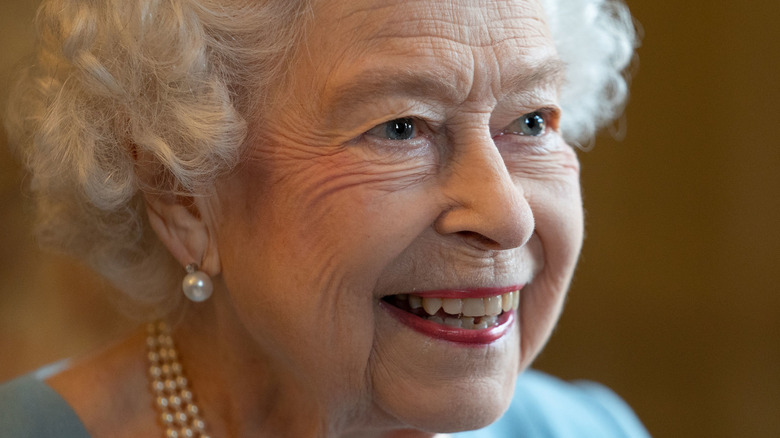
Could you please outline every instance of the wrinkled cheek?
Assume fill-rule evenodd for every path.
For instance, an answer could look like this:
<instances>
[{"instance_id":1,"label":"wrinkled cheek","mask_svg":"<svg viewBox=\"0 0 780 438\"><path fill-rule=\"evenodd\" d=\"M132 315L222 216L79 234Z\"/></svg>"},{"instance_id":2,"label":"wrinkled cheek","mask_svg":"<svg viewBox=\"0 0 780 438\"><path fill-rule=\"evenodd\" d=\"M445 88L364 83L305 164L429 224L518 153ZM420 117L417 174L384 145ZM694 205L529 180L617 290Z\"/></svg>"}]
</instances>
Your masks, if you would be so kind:
<instances>
[{"instance_id":1,"label":"wrinkled cheek","mask_svg":"<svg viewBox=\"0 0 780 438\"><path fill-rule=\"evenodd\" d=\"M326 211L311 218L298 210L285 198L264 187L253 190L245 180L223 187L228 196L222 203L222 222L218 231L218 241L222 266L222 278L233 309L240 322L254 339L257 347L276 369L283 370L313 397L348 389L350 385L343 376L359 376L361 371L355 369L359 354L368 355L371 335L354 329L370 330L372 313L365 311L370 296L354 292L363 291L369 282L349 271L348 251L340 246L343 242L327 240L338 235L323 232L325 223L319 222L319 230L313 225L317 219L326 216ZM316 363L328 365L314 367Z\"/></svg>"},{"instance_id":2,"label":"wrinkled cheek","mask_svg":"<svg viewBox=\"0 0 780 438\"><path fill-rule=\"evenodd\" d=\"M582 244L584 229L582 200L578 176L574 174L550 184L539 183L533 187L534 195L530 203L534 215L537 233L540 237L543 248L545 264L553 273L557 273L564 278L569 277L579 255Z\"/></svg>"},{"instance_id":3,"label":"wrinkled cheek","mask_svg":"<svg viewBox=\"0 0 780 438\"><path fill-rule=\"evenodd\" d=\"M244 189L242 200L225 206L224 243L225 253L224 278L241 321L278 366L295 375L310 394L320 400L330 400L329 407L354 401L365 385L366 368L372 348L375 324L373 287L382 270L418 233L425 215L406 214L407 221L398 224L397 216L386 212L403 211L401 206L421 203L422 191L389 193L364 183L333 187L325 184L310 188L313 178L303 181L290 179L257 193L251 193L249 181L238 183L232 194ZM296 186L284 188L293 181Z\"/></svg>"},{"instance_id":4,"label":"wrinkled cheek","mask_svg":"<svg viewBox=\"0 0 780 438\"><path fill-rule=\"evenodd\" d=\"M353 399L363 385L361 378L365 375L364 367L372 343L373 313L366 310L367 298L355 293L359 286L346 281L346 273L331 269L326 261L315 262L301 257L301 264L310 268L290 271L274 262L271 253L266 264L255 276L226 279L236 314L274 370L284 375L300 392L324 409L338 409L341 404ZM328 277L317 274L328 271Z\"/></svg>"},{"instance_id":5,"label":"wrinkled cheek","mask_svg":"<svg viewBox=\"0 0 780 438\"><path fill-rule=\"evenodd\" d=\"M563 302L573 275L583 240L583 219L582 204L578 180L574 177L558 184L539 184L534 187L534 195L530 203L534 215L536 227L534 236L529 243L533 252L543 260L543 267L521 296L521 370L528 366L541 350L548 339L560 315Z\"/></svg>"}]
</instances>

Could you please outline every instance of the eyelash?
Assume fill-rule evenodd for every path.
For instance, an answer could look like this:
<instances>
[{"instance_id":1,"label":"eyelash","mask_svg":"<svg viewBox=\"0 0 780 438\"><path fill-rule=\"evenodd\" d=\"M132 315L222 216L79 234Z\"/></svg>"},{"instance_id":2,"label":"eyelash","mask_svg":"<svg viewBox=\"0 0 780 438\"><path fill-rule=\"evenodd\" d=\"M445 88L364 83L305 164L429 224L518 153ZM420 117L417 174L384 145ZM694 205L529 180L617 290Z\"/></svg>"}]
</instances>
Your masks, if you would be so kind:
<instances>
[{"instance_id":1,"label":"eyelash","mask_svg":"<svg viewBox=\"0 0 780 438\"><path fill-rule=\"evenodd\" d=\"M532 137L536 138L543 137L552 130L557 130L557 110L550 108L543 108L525 114L514 120L506 127L494 136L494 139L506 135L515 135L523 137ZM525 132L526 129L534 129L534 126L528 124L531 118L531 122L541 126L541 131L537 134Z\"/></svg>"},{"instance_id":2,"label":"eyelash","mask_svg":"<svg viewBox=\"0 0 780 438\"><path fill-rule=\"evenodd\" d=\"M387 121L377 125L366 132L366 135L370 135L392 141L407 141L418 137L420 129L419 130L420 121L411 117L402 117ZM410 138L389 138L394 135L398 135L398 137L404 137L409 130ZM400 128L403 132L400 134L397 132ZM386 134L388 138L384 138L382 134Z\"/></svg>"},{"instance_id":3,"label":"eyelash","mask_svg":"<svg viewBox=\"0 0 780 438\"><path fill-rule=\"evenodd\" d=\"M358 137L359 141L363 142L370 149L374 149L377 153L408 157L413 156L421 156L429 154L432 146L432 131L424 119L416 117L400 117L383 122L376 125ZM392 130L401 128L397 132L406 132L411 129L411 135L407 138L391 138Z\"/></svg>"}]
</instances>

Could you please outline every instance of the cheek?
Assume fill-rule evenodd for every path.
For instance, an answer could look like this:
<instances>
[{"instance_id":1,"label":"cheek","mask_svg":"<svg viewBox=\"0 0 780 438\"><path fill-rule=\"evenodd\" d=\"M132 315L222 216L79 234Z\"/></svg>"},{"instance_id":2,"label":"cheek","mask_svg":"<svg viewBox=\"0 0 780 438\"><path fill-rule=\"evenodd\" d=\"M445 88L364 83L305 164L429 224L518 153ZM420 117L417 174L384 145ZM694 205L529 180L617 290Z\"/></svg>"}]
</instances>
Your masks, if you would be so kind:
<instances>
[{"instance_id":1,"label":"cheek","mask_svg":"<svg viewBox=\"0 0 780 438\"><path fill-rule=\"evenodd\" d=\"M563 178L558 178L553 181L538 180L527 182L524 186L528 189L529 203L534 213L535 223L535 233L528 246L543 260L543 267L522 297L521 307L522 335L522 360L521 369L529 365L545 344L560 314L563 302L575 269L583 238L583 215L578 175L573 173Z\"/></svg>"},{"instance_id":2,"label":"cheek","mask_svg":"<svg viewBox=\"0 0 780 438\"><path fill-rule=\"evenodd\" d=\"M532 191L531 207L534 212L536 228L544 247L545 261L561 267L575 264L581 247L583 236L583 210L578 176L572 176L547 183L545 182L531 183Z\"/></svg>"},{"instance_id":3,"label":"cheek","mask_svg":"<svg viewBox=\"0 0 780 438\"><path fill-rule=\"evenodd\" d=\"M228 201L222 208L229 211L220 227L234 236L233 241L226 244L227 248L245 247L251 242L253 253L274 253L273 260L266 261L285 268L284 273L298 278L304 282L320 277L324 283L336 281L328 278L341 271L349 271L354 275L368 272L360 269L374 266L400 252L405 243L413 239L435 213L409 206L432 205L425 190L425 183L433 170L424 162L387 163L366 161L358 152L344 148L333 150L292 147L263 158L264 166L248 165L224 185Z\"/></svg>"},{"instance_id":4,"label":"cheek","mask_svg":"<svg viewBox=\"0 0 780 438\"><path fill-rule=\"evenodd\" d=\"M275 372L292 377L300 389L312 399L336 406L338 399L351 400L363 385L364 367L372 345L372 312L365 310L372 305L370 290L370 269L356 270L357 262L352 256L355 237L364 234L359 231L339 239L326 230L334 230L338 209L330 210L331 216L318 211L312 218L294 208L295 203L280 195L274 190L270 190L247 201L224 207L224 222L219 232L223 271L222 276L232 309L244 329L252 338L259 353Z\"/></svg>"},{"instance_id":5,"label":"cheek","mask_svg":"<svg viewBox=\"0 0 780 438\"><path fill-rule=\"evenodd\" d=\"M583 214L579 174L579 165L575 152L568 146L561 142L553 152L537 156L519 154L515 156L510 156L506 161L507 167L516 178L517 184L521 187L533 213L535 224L535 233L539 236L543 249L545 262L550 270L558 273L563 277L569 266L573 269L582 243L583 233Z\"/></svg>"},{"instance_id":6,"label":"cheek","mask_svg":"<svg viewBox=\"0 0 780 438\"><path fill-rule=\"evenodd\" d=\"M434 205L418 180L419 171L407 168L372 168L356 164L312 161L296 166L303 171L281 173L294 165L292 161L274 162L274 173L245 168L223 184L221 200L223 214L218 233L224 281L238 317L262 350L271 354L277 364L318 386L309 389L335 399L341 393L343 402L348 401L347 392L356 393L363 386L374 336L374 308L378 299L373 292L380 273L432 220L433 212L409 206Z\"/></svg>"},{"instance_id":7,"label":"cheek","mask_svg":"<svg viewBox=\"0 0 780 438\"><path fill-rule=\"evenodd\" d=\"M297 262L291 269L308 269L306 276L310 281L320 278L325 282L350 282L350 278L327 278L340 275L357 279L375 278L387 260L397 255L420 231L433 213L420 209L410 209L409 206L429 205L425 189L433 168L425 159L396 161L367 160L360 148L338 148L324 155L307 157L303 162L300 158L277 159L274 165L273 188L268 196L254 200L251 210L266 210L272 219L270 227L281 257L291 257L290 263Z\"/></svg>"}]
</instances>

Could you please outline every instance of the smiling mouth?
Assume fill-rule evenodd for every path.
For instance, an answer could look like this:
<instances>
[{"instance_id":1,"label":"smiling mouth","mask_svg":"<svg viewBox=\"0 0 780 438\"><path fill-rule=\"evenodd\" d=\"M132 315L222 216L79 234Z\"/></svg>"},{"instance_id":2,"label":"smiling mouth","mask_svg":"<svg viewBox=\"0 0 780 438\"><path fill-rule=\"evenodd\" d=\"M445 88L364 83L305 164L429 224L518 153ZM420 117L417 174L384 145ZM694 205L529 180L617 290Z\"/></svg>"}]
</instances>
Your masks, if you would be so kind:
<instances>
[{"instance_id":1,"label":"smiling mouth","mask_svg":"<svg viewBox=\"0 0 780 438\"><path fill-rule=\"evenodd\" d=\"M519 289L501 294L479 298L448 298L425 296L425 297L413 294L403 294L384 297L383 301L397 308L430 322L457 329L478 330L496 327L506 320L505 313L515 310L519 307L520 295Z\"/></svg>"}]
</instances>

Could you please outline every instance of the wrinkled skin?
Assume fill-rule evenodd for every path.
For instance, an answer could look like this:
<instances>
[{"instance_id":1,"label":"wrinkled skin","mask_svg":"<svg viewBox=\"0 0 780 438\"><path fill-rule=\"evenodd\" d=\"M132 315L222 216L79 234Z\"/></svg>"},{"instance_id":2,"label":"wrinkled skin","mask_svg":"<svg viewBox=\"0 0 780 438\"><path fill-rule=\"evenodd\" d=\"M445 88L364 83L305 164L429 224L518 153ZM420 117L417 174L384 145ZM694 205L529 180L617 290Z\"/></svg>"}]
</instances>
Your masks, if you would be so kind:
<instances>
[{"instance_id":1,"label":"wrinkled skin","mask_svg":"<svg viewBox=\"0 0 780 438\"><path fill-rule=\"evenodd\" d=\"M369 436L391 431L415 434L414 430L445 432L482 427L495 420L508 407L517 373L527 367L544 345L557 318L576 263L583 235L578 160L558 132L558 92L562 77L541 6L534 0L502 1L328 1L314 2L315 20L295 61L291 84L274 94L276 104L251 126L256 137L239 169L219 182L213 195L196 201L207 230L206 268L214 275L217 289L212 300L193 311L177 334L186 353L197 355L196 324L213 324L223 363L210 375L233 400L217 410L222 396L203 382L204 404L212 406L212 414L244 425L233 433L249 433L254 415L257 428L280 436L327 435ZM488 345L466 346L425 336L400 323L379 305L382 296L432 289L494 287L525 283L518 317L508 334ZM545 116L546 132L536 136L514 134L513 123L536 110ZM385 122L400 118L413 119L415 133L407 140L386 139ZM193 382L207 372L193 370Z\"/></svg>"}]
</instances>

